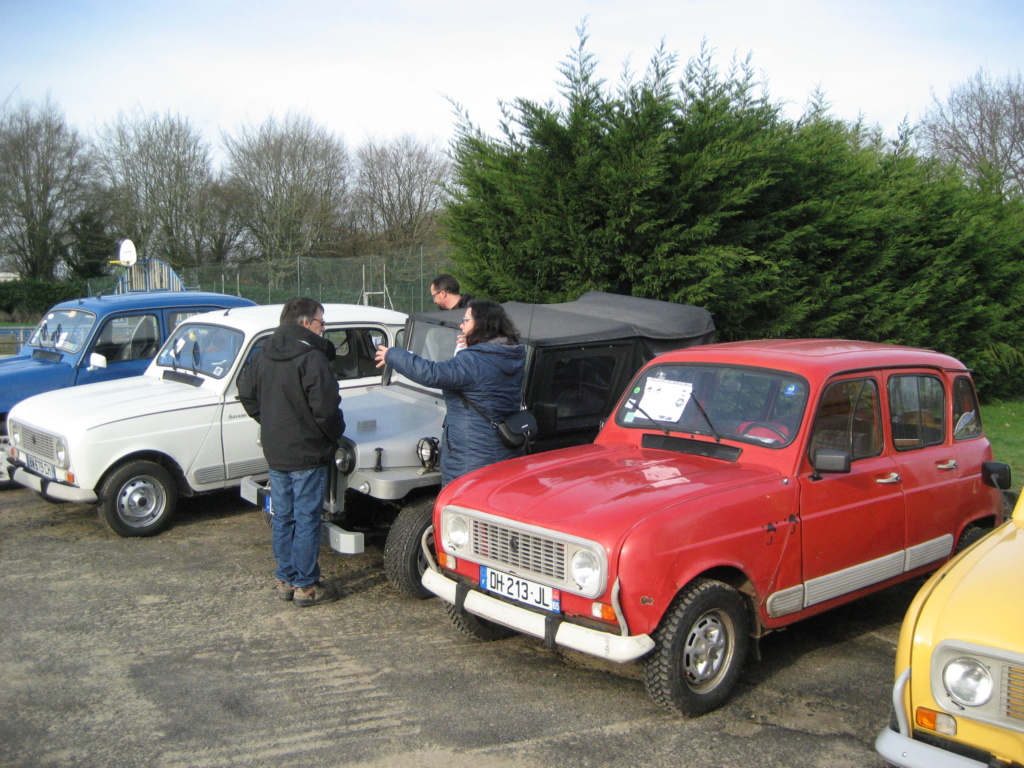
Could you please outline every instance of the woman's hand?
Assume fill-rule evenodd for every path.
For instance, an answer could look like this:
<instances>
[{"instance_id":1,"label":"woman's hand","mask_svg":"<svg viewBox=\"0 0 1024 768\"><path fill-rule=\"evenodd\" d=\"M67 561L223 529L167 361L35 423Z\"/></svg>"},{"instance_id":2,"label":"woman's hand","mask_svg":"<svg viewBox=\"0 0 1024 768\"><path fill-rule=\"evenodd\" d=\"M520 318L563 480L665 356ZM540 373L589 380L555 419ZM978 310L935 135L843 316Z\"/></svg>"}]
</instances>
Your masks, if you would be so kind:
<instances>
[{"instance_id":1,"label":"woman's hand","mask_svg":"<svg viewBox=\"0 0 1024 768\"><path fill-rule=\"evenodd\" d=\"M386 355L389 348L385 345L379 345L376 352L375 357L376 363L376 367L379 368L383 367L386 363Z\"/></svg>"}]
</instances>

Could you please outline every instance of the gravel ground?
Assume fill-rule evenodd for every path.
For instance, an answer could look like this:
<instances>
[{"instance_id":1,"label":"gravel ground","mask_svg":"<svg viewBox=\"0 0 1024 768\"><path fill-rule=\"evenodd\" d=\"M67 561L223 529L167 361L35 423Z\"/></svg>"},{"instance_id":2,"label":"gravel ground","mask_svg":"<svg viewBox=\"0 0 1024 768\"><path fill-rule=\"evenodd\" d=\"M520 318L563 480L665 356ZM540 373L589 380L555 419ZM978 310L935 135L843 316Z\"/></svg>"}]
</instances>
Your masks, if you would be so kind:
<instances>
[{"instance_id":1,"label":"gravel ground","mask_svg":"<svg viewBox=\"0 0 1024 768\"><path fill-rule=\"evenodd\" d=\"M275 599L268 529L260 513L229 491L185 502L174 527L150 539L119 539L104 526L91 506L49 504L23 488L0 490L0 570L5 586L0 603L0 765L11 768L80 766L165 768L387 766L446 768L646 766L879 768L872 740L888 719L893 654L903 613L921 581L905 585L773 635L761 642L762 660L750 662L733 697L722 709L691 721L661 711L647 697L635 666L602 665L576 654L549 651L531 637L484 644L462 637L450 625L437 600L417 601L398 596L383 579L380 536L368 536L365 554L345 557L325 549L320 560L326 577L340 584L344 598L333 605L301 609Z\"/></svg>"}]
</instances>

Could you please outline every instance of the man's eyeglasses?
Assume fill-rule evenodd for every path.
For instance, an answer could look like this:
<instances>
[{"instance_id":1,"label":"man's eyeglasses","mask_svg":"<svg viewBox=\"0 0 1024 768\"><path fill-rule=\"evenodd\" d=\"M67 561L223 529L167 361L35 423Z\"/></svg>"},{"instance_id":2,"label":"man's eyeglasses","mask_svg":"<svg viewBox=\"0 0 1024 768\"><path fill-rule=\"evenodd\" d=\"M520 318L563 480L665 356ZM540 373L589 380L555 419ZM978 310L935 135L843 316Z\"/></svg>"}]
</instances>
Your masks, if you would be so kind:
<instances>
[{"instance_id":1,"label":"man's eyeglasses","mask_svg":"<svg viewBox=\"0 0 1024 768\"><path fill-rule=\"evenodd\" d=\"M443 293L446 293L446 291L438 291L436 292L431 292L431 297L434 298Z\"/></svg>"}]
</instances>

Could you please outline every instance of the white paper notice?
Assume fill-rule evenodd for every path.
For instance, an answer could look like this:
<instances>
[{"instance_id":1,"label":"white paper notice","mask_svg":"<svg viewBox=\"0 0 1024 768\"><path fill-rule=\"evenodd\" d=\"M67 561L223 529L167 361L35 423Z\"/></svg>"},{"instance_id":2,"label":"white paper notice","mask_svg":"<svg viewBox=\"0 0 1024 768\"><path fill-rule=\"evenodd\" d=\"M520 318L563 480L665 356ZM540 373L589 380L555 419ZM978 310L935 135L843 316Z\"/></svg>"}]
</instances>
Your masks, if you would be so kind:
<instances>
[{"instance_id":1,"label":"white paper notice","mask_svg":"<svg viewBox=\"0 0 1024 768\"><path fill-rule=\"evenodd\" d=\"M689 382L681 382L665 379L649 378L646 383L645 390L638 408L655 420L674 423L678 421L692 394L693 384Z\"/></svg>"}]
</instances>

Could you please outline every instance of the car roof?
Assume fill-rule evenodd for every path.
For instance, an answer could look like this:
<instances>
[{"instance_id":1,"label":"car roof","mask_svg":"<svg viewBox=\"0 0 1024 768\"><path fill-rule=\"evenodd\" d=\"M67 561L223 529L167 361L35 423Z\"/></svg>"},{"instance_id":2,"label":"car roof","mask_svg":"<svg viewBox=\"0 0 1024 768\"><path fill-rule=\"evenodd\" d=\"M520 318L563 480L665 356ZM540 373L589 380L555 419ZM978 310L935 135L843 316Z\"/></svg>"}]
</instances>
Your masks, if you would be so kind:
<instances>
[{"instance_id":1,"label":"car roof","mask_svg":"<svg viewBox=\"0 0 1024 768\"><path fill-rule=\"evenodd\" d=\"M150 292L132 292L80 298L66 301L54 305L53 309L74 308L101 313L123 310L142 309L165 307L184 307L200 305L239 306L252 306L256 303L251 300L220 293L195 291L152 291Z\"/></svg>"},{"instance_id":2,"label":"car roof","mask_svg":"<svg viewBox=\"0 0 1024 768\"><path fill-rule=\"evenodd\" d=\"M283 304L274 304L234 308L229 310L216 310L199 314L189 318L188 322L213 322L254 332L279 326ZM325 321L329 323L342 322L368 322L396 326L403 326L407 318L405 313L377 307L362 305L328 303L323 305Z\"/></svg>"},{"instance_id":3,"label":"car roof","mask_svg":"<svg viewBox=\"0 0 1024 768\"><path fill-rule=\"evenodd\" d=\"M535 346L550 346L615 340L638 337L662 341L688 340L692 343L707 343L713 341L715 326L710 312L700 307L590 290L572 302L545 304L510 302L502 304L523 339ZM464 309L418 313L414 318L437 324L458 326L464 314Z\"/></svg>"},{"instance_id":4,"label":"car roof","mask_svg":"<svg viewBox=\"0 0 1024 768\"><path fill-rule=\"evenodd\" d=\"M825 378L836 373L897 367L923 367L954 371L968 371L962 362L949 355L935 351L891 344L841 339L773 339L713 344L665 353L657 362L683 361L688 362L711 362L761 367L795 372L810 378Z\"/></svg>"}]
</instances>

